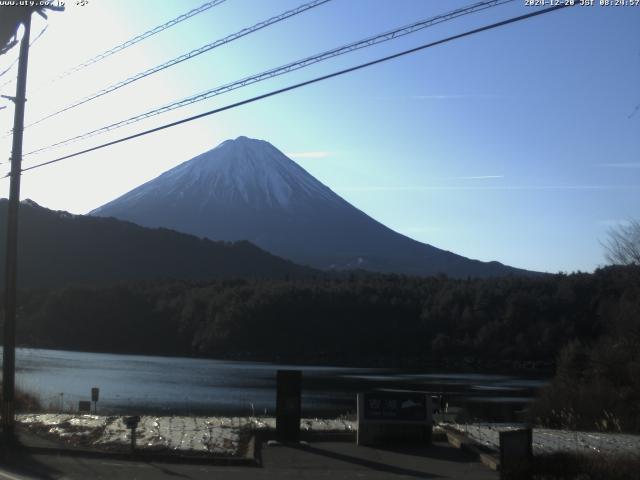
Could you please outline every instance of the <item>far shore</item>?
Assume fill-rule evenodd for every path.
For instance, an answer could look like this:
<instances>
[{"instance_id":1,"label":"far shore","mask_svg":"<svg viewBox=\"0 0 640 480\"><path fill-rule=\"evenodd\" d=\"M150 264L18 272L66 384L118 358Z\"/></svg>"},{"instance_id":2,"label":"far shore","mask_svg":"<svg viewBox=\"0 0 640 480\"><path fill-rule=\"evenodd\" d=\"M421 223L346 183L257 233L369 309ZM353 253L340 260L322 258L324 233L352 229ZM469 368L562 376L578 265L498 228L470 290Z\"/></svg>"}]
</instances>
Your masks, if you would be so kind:
<instances>
[{"instance_id":1,"label":"far shore","mask_svg":"<svg viewBox=\"0 0 640 480\"><path fill-rule=\"evenodd\" d=\"M295 366L309 367L316 366L380 369L401 369L409 371L436 371L446 373L484 373L507 374L513 373L522 374L531 374L543 376L553 376L555 369L555 360L515 360L511 361L478 359L470 356L456 356L439 359L393 358L376 357L372 358L334 358L329 356L319 355L302 357L278 356L271 357L244 352L235 354L226 354L214 356L192 355L184 355L177 353L149 352L81 350L72 350L50 346L36 346L22 344L17 348L25 350L31 349L94 354L134 356L139 357L174 358L183 358L218 361L246 362L288 367Z\"/></svg>"}]
</instances>

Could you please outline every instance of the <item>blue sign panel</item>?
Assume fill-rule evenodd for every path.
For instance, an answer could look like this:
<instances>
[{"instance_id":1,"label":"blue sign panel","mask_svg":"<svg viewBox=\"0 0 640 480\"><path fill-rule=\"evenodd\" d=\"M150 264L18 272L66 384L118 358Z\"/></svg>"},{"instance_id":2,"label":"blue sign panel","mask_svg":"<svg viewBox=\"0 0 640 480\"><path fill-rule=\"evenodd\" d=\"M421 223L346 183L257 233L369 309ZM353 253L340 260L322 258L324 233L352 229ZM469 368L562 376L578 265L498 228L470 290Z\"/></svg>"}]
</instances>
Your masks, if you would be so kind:
<instances>
[{"instance_id":1,"label":"blue sign panel","mask_svg":"<svg viewBox=\"0 0 640 480\"><path fill-rule=\"evenodd\" d=\"M427 421L427 403L425 394L406 392L374 392L364 394L364 420L413 421Z\"/></svg>"}]
</instances>

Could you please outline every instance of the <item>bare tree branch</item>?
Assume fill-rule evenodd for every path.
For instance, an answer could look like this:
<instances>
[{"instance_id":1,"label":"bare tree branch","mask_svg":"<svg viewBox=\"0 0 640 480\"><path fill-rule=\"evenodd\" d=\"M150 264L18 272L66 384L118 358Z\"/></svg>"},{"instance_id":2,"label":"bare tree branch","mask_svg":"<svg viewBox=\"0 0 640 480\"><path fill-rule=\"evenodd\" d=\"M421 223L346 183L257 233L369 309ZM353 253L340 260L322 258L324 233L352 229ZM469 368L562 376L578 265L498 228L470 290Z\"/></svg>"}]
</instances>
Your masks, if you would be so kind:
<instances>
[{"instance_id":1,"label":"bare tree branch","mask_svg":"<svg viewBox=\"0 0 640 480\"><path fill-rule=\"evenodd\" d=\"M612 228L608 232L608 239L604 242L600 242L605 250L605 257L611 264L632 265L640 265L640 220L629 220L629 221Z\"/></svg>"}]
</instances>

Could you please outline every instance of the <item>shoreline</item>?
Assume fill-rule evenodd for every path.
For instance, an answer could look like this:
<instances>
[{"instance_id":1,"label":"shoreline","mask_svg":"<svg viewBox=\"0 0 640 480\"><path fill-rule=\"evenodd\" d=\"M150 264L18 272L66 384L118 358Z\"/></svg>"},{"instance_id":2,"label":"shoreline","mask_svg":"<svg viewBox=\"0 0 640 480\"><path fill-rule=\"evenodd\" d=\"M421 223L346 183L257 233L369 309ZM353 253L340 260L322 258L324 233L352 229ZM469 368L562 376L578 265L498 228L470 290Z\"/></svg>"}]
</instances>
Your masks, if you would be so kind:
<instances>
[{"instance_id":1,"label":"shoreline","mask_svg":"<svg viewBox=\"0 0 640 480\"><path fill-rule=\"evenodd\" d=\"M476 373L499 374L526 374L551 377L555 374L555 360L515 360L511 361L495 360L482 360L469 356L447 357L438 362L431 359L410 358L406 359L376 357L353 360L319 356L311 358L307 357L267 357L255 354L246 353L233 355L205 356L175 353L118 352L111 351L73 350L48 346L19 345L16 349L29 350L39 350L91 354L177 359L210 360L209 361L250 363L289 367L317 367L398 370L405 370L409 372L431 371L436 370L443 373Z\"/></svg>"}]
</instances>

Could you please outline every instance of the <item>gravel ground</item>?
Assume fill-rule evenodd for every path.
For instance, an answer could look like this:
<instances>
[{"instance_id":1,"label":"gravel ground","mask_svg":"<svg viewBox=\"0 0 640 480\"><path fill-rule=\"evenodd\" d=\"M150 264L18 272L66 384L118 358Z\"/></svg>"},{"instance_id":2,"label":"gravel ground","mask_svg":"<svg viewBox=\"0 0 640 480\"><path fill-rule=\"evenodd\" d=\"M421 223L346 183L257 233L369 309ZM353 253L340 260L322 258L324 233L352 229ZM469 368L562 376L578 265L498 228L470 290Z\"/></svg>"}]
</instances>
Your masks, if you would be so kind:
<instances>
[{"instance_id":1,"label":"gravel ground","mask_svg":"<svg viewBox=\"0 0 640 480\"><path fill-rule=\"evenodd\" d=\"M137 448L160 450L165 449L182 452L211 454L222 456L236 456L242 454L247 432L268 429L275 429L275 418L247 417L195 417L173 416L168 417L142 416L137 429ZM57 439L74 446L107 448L127 448L130 444L130 431L123 422L124 417L70 414L32 414L18 416L17 420L32 431L39 432L50 438ZM301 430L329 432L344 432L355 431L355 422L341 419L302 419Z\"/></svg>"},{"instance_id":2,"label":"gravel ground","mask_svg":"<svg viewBox=\"0 0 640 480\"><path fill-rule=\"evenodd\" d=\"M550 453L563 451L576 452L624 453L635 453L640 451L640 435L610 433L588 432L534 428L532 441L534 454ZM460 424L452 423L447 425L465 434L479 443L495 450L499 450L499 432L521 428L521 425L513 424L488 423Z\"/></svg>"},{"instance_id":3,"label":"gravel ground","mask_svg":"<svg viewBox=\"0 0 640 480\"><path fill-rule=\"evenodd\" d=\"M142 416L137 431L137 447L143 449L167 450L225 456L241 455L249 432L275 428L275 417L228 417ZM124 417L70 414L30 414L18 416L17 421L31 430L74 446L107 448L127 448L130 444L130 432L123 422ZM640 435L574 431L533 428L533 449L536 454L565 451L574 452L633 453L640 451ZM499 447L499 432L519 428L519 424L481 423L467 424L447 423L446 425L463 433L479 443L497 451ZM355 421L340 419L309 419L301 420L301 429L305 431L326 432L353 432L358 428Z\"/></svg>"}]
</instances>

